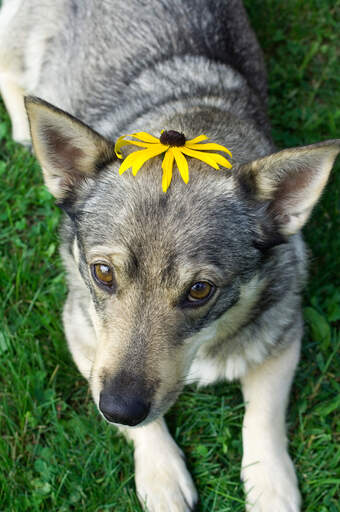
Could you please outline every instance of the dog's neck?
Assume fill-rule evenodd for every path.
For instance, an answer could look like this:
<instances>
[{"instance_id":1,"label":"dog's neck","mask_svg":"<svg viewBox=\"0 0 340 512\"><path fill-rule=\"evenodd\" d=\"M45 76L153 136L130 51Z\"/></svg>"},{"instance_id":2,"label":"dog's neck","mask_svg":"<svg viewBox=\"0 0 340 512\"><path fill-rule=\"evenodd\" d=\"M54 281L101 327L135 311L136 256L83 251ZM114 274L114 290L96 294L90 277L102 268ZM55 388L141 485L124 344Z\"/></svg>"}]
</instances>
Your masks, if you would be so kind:
<instances>
[{"instance_id":1,"label":"dog's neck","mask_svg":"<svg viewBox=\"0 0 340 512\"><path fill-rule=\"evenodd\" d=\"M122 91L118 106L95 123L94 128L107 137L113 140L125 133L131 133L143 130L159 136L161 129L172 129L185 132L190 138L206 132L219 138L224 137L226 130L236 133L231 137L237 137L237 125L247 125L252 138L255 131L259 133L256 138L261 137L272 151L269 125L266 114L266 107L239 73L225 64L214 62L202 57L185 56L174 58L170 61L160 62L153 67L144 71L137 77Z\"/></svg>"}]
</instances>

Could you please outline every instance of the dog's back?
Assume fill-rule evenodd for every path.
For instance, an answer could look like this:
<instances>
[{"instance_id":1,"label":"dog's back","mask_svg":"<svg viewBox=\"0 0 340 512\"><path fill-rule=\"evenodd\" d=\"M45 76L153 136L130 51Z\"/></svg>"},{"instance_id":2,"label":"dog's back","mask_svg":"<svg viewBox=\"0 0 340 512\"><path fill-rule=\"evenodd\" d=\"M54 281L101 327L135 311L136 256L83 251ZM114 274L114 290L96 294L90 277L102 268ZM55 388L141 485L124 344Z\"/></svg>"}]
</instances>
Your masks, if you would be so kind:
<instances>
[{"instance_id":1,"label":"dog's back","mask_svg":"<svg viewBox=\"0 0 340 512\"><path fill-rule=\"evenodd\" d=\"M19 76L27 93L33 93L70 112L110 136L119 134L122 115L132 120L140 114L134 103L142 103L145 110L147 102L154 109L161 103L186 97L221 96L217 89L220 81L221 92L226 95L229 88L235 88L235 76L241 75L253 92L261 101L264 111L266 100L266 76L262 53L247 18L243 5L240 0L207 2L203 0L174 1L150 0L143 2L135 0L104 0L99 3L93 0L77 0L57 2L6 0L3 10L3 23L7 28L0 36L0 65L11 56L13 73ZM173 58L187 60L188 76L181 80L177 73L183 73L183 69L174 69ZM164 80L150 92L153 70L161 65ZM209 85L208 74L215 75L215 80ZM227 65L230 73L225 77L225 68L219 64ZM209 69L210 63L216 63L216 68ZM238 88L245 87L243 82L238 84ZM158 69L157 74L159 82L161 78ZM116 125L118 132L112 133Z\"/></svg>"}]
</instances>

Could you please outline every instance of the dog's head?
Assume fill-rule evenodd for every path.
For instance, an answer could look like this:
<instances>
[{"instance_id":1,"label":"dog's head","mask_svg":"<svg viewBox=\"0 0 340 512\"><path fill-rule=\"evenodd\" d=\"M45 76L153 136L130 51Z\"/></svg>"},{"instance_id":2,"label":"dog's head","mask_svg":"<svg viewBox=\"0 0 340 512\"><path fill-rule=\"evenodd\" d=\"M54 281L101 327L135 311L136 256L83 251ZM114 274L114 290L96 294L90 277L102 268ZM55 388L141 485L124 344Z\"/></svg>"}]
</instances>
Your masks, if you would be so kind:
<instances>
[{"instance_id":1,"label":"dog's head","mask_svg":"<svg viewBox=\"0 0 340 512\"><path fill-rule=\"evenodd\" d=\"M65 251L69 251L68 280L71 287L78 287L80 296L86 291L91 300L90 315L96 337L89 379L95 401L106 418L114 422L133 425L152 420L167 410L183 387L189 368L201 343L215 336L218 318L229 315L224 324L238 330L255 299L249 301L240 309L243 288L260 274L264 259L270 248L286 241L304 225L326 182L334 160L340 148L339 141L330 141L296 149L287 150L245 163L246 157L238 154L238 148L227 140L214 140L231 148L234 158L232 171L214 171L198 160L189 160L190 181L186 186L176 174L168 191L164 194L161 187L161 158L157 157L145 165L135 178L129 172L120 177L117 171L120 163L115 158L113 144L67 114L40 100L29 98L26 102L35 152L42 166L47 186L68 214L65 226ZM197 127L189 136L200 134L201 127Z\"/></svg>"}]
</instances>

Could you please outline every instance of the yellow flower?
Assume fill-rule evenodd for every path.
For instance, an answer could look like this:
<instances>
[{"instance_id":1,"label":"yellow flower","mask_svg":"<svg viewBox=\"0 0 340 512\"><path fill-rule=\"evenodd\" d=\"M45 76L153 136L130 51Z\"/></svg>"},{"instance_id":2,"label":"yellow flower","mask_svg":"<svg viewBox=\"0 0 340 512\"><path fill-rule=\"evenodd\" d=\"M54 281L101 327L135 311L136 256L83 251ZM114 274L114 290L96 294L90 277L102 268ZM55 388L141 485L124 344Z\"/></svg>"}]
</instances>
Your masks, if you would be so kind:
<instances>
[{"instance_id":1,"label":"yellow flower","mask_svg":"<svg viewBox=\"0 0 340 512\"><path fill-rule=\"evenodd\" d=\"M168 131L163 130L159 139L145 132L140 132L119 137L115 145L115 152L118 158L122 159L124 158L120 151L121 147L125 145L135 145L144 149L129 154L122 163L119 169L120 175L131 167L134 177L146 161L160 154L165 153L162 165L163 172L162 185L163 192L166 192L171 182L174 162L175 160L181 176L184 182L188 184L189 178L189 174L188 163L184 155L201 160L218 171L220 165L226 168L232 168L231 163L224 157L217 153L205 152L208 151L221 151L226 153L231 157L232 155L230 151L222 145L214 143L207 143L201 144L201 142L208 139L206 135L201 135L193 139L186 141L185 136L181 133L172 130ZM124 138L131 137L138 140L129 140Z\"/></svg>"}]
</instances>

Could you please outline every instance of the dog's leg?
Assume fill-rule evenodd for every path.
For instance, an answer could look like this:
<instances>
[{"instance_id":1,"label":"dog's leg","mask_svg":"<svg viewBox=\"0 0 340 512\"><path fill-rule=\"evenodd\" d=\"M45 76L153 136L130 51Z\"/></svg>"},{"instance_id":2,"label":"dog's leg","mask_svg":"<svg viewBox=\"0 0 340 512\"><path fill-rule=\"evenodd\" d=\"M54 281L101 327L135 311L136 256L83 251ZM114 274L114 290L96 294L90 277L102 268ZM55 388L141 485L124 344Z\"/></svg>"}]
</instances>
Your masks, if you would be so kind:
<instances>
[{"instance_id":1,"label":"dog's leg","mask_svg":"<svg viewBox=\"0 0 340 512\"><path fill-rule=\"evenodd\" d=\"M23 26L20 21L16 22L23 4L23 0L11 0L13 1L3 2L0 14L0 91L12 123L12 136L15 141L25 145L30 145L30 135L28 121L23 99L24 95L24 91L20 85L20 79L23 79L25 66L23 57L24 53L24 44L21 48L18 42L22 39L25 40L26 34L23 34L24 30Z\"/></svg>"},{"instance_id":2,"label":"dog's leg","mask_svg":"<svg viewBox=\"0 0 340 512\"><path fill-rule=\"evenodd\" d=\"M193 510L197 500L197 493L191 477L186 467L183 454L169 433L164 419L160 418L146 426L133 428L120 427L127 438L133 441L135 449L134 455L135 461L135 478L137 493L144 509L150 512L188 512Z\"/></svg>"},{"instance_id":3,"label":"dog's leg","mask_svg":"<svg viewBox=\"0 0 340 512\"><path fill-rule=\"evenodd\" d=\"M12 138L17 142L26 146L30 146L30 135L28 121L23 99L24 97L24 92L11 76L5 73L0 71L0 91L12 123Z\"/></svg>"},{"instance_id":4,"label":"dog's leg","mask_svg":"<svg viewBox=\"0 0 340 512\"><path fill-rule=\"evenodd\" d=\"M298 512L300 508L300 499L294 467L287 451L287 443L285 429L285 412L288 400L288 396L294 373L299 357L300 342L296 341L283 352L267 361L259 367L252 370L242 380L242 389L246 405L246 409L243 426L243 447L242 476L247 496L247 512Z\"/></svg>"}]
</instances>

